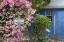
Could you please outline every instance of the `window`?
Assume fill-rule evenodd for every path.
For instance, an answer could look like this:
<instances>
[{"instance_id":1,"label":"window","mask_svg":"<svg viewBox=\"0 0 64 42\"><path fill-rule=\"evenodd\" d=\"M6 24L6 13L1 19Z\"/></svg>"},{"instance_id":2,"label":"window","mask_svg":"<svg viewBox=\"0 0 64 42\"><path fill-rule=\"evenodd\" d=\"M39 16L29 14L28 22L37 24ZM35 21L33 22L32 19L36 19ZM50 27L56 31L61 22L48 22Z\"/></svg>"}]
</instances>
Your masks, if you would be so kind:
<instances>
[{"instance_id":1,"label":"window","mask_svg":"<svg viewBox=\"0 0 64 42\"><path fill-rule=\"evenodd\" d=\"M52 22L52 11L50 10L46 10L46 16L51 19Z\"/></svg>"}]
</instances>

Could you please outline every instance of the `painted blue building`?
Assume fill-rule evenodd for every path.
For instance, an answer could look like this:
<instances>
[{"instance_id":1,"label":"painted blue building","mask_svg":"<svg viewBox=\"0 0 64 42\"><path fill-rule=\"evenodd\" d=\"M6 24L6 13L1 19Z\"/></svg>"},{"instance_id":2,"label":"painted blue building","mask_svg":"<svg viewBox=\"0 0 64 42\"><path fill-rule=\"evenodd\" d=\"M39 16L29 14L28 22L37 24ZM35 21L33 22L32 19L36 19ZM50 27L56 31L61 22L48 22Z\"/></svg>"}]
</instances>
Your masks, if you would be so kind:
<instances>
[{"instance_id":1,"label":"painted blue building","mask_svg":"<svg viewBox=\"0 0 64 42\"><path fill-rule=\"evenodd\" d=\"M52 38L54 34L57 34L59 39L63 39L64 41L64 0L51 0L51 1L48 5L38 12L39 13L40 13L50 18L51 20L51 25L47 28L49 28L51 32L46 34L48 35L48 36Z\"/></svg>"}]
</instances>

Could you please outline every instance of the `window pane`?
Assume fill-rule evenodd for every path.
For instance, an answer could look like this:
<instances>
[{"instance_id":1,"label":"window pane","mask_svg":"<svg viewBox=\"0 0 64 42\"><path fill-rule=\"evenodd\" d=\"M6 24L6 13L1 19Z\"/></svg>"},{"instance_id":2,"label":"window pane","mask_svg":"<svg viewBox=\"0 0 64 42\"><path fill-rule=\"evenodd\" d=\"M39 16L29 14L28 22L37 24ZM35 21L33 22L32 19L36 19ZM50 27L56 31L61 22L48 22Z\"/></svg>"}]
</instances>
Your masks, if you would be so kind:
<instances>
[{"instance_id":1,"label":"window pane","mask_svg":"<svg viewBox=\"0 0 64 42\"><path fill-rule=\"evenodd\" d=\"M50 10L46 10L46 16L51 19L52 22L52 11Z\"/></svg>"},{"instance_id":2,"label":"window pane","mask_svg":"<svg viewBox=\"0 0 64 42\"><path fill-rule=\"evenodd\" d=\"M50 15L50 11L47 10L46 12L46 16Z\"/></svg>"}]
</instances>

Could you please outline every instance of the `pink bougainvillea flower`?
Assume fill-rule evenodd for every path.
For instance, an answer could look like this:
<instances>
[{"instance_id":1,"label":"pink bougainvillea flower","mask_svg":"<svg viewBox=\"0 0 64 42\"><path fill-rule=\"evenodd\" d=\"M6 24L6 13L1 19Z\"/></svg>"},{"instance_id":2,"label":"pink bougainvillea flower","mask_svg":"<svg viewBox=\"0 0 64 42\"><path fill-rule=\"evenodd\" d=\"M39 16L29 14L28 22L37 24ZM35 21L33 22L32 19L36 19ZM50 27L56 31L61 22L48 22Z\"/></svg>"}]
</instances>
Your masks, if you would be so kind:
<instances>
[{"instance_id":1,"label":"pink bougainvillea flower","mask_svg":"<svg viewBox=\"0 0 64 42\"><path fill-rule=\"evenodd\" d=\"M3 15L7 13L6 12L2 12Z\"/></svg>"},{"instance_id":2,"label":"pink bougainvillea flower","mask_svg":"<svg viewBox=\"0 0 64 42\"><path fill-rule=\"evenodd\" d=\"M32 7L28 4L26 4L24 5L28 8Z\"/></svg>"},{"instance_id":3,"label":"pink bougainvillea flower","mask_svg":"<svg viewBox=\"0 0 64 42\"><path fill-rule=\"evenodd\" d=\"M8 26L4 26L4 28L3 26L1 30L5 30L7 33L9 30L8 31L9 27Z\"/></svg>"},{"instance_id":4,"label":"pink bougainvillea flower","mask_svg":"<svg viewBox=\"0 0 64 42\"><path fill-rule=\"evenodd\" d=\"M1 27L0 31L1 30L5 30L5 27Z\"/></svg>"},{"instance_id":5,"label":"pink bougainvillea flower","mask_svg":"<svg viewBox=\"0 0 64 42\"><path fill-rule=\"evenodd\" d=\"M7 26L5 26L5 28L10 28Z\"/></svg>"},{"instance_id":6,"label":"pink bougainvillea flower","mask_svg":"<svg viewBox=\"0 0 64 42\"><path fill-rule=\"evenodd\" d=\"M20 42L20 39L21 39L21 42L23 42L25 39L21 39L21 37L23 37L24 36L24 32L23 31L27 30L27 29L25 29L27 27L27 24L29 26L30 22L33 17L32 15L35 12L32 10L31 5L33 4L28 1L28 0L2 0L2 2L0 3L0 10L3 12L0 12L0 16L3 16L5 18L6 21L6 25L0 28L0 32L3 33L2 37L3 37L3 39L4 41L3 42ZM13 18L13 16L16 17L18 15L18 16L24 15L25 16L24 19L25 19L25 21L27 20L26 24L23 25L24 24L20 25L20 24L15 24L13 19L10 19ZM24 11L24 8L27 8L27 10L26 11ZM25 13L27 11L26 15ZM6 36L3 35L6 34ZM4 32L4 31L6 31ZM7 32L5 33L5 32ZM9 36L9 35L11 35ZM19 7L18 6L19 6ZM17 38L16 38L17 37ZM23 40L23 41L22 40Z\"/></svg>"},{"instance_id":7,"label":"pink bougainvillea flower","mask_svg":"<svg viewBox=\"0 0 64 42\"><path fill-rule=\"evenodd\" d=\"M16 13L19 15L22 15L23 12L21 11Z\"/></svg>"},{"instance_id":8,"label":"pink bougainvillea flower","mask_svg":"<svg viewBox=\"0 0 64 42\"><path fill-rule=\"evenodd\" d=\"M32 9L33 8L28 8L28 14L31 13Z\"/></svg>"},{"instance_id":9,"label":"pink bougainvillea flower","mask_svg":"<svg viewBox=\"0 0 64 42\"><path fill-rule=\"evenodd\" d=\"M17 34L18 34L18 30L13 30L10 34L12 35Z\"/></svg>"},{"instance_id":10,"label":"pink bougainvillea flower","mask_svg":"<svg viewBox=\"0 0 64 42\"><path fill-rule=\"evenodd\" d=\"M10 7L14 7L14 1L12 0L8 0Z\"/></svg>"},{"instance_id":11,"label":"pink bougainvillea flower","mask_svg":"<svg viewBox=\"0 0 64 42\"><path fill-rule=\"evenodd\" d=\"M32 4L31 2L27 1L26 2L25 6L28 8L30 8Z\"/></svg>"},{"instance_id":12,"label":"pink bougainvillea flower","mask_svg":"<svg viewBox=\"0 0 64 42\"><path fill-rule=\"evenodd\" d=\"M11 6L10 10L14 10L13 6L12 8Z\"/></svg>"},{"instance_id":13,"label":"pink bougainvillea flower","mask_svg":"<svg viewBox=\"0 0 64 42\"><path fill-rule=\"evenodd\" d=\"M29 8L28 11L28 13L35 14L35 11L37 11L31 8Z\"/></svg>"},{"instance_id":14,"label":"pink bougainvillea flower","mask_svg":"<svg viewBox=\"0 0 64 42\"><path fill-rule=\"evenodd\" d=\"M4 27L0 27L0 31L5 30Z\"/></svg>"},{"instance_id":15,"label":"pink bougainvillea flower","mask_svg":"<svg viewBox=\"0 0 64 42\"><path fill-rule=\"evenodd\" d=\"M20 2L16 1L18 0L13 0L15 5L16 6L20 6ZM19 0L19 1L20 1L21 0Z\"/></svg>"},{"instance_id":16,"label":"pink bougainvillea flower","mask_svg":"<svg viewBox=\"0 0 64 42\"><path fill-rule=\"evenodd\" d=\"M22 26L21 29L24 30L26 29Z\"/></svg>"},{"instance_id":17,"label":"pink bougainvillea flower","mask_svg":"<svg viewBox=\"0 0 64 42\"><path fill-rule=\"evenodd\" d=\"M3 8L1 4L0 7L1 10Z\"/></svg>"},{"instance_id":18,"label":"pink bougainvillea flower","mask_svg":"<svg viewBox=\"0 0 64 42\"><path fill-rule=\"evenodd\" d=\"M12 21L9 20L8 23L10 25L12 25Z\"/></svg>"},{"instance_id":19,"label":"pink bougainvillea flower","mask_svg":"<svg viewBox=\"0 0 64 42\"><path fill-rule=\"evenodd\" d=\"M10 29L11 27L12 29L17 27L14 26L16 25L10 25Z\"/></svg>"},{"instance_id":20,"label":"pink bougainvillea flower","mask_svg":"<svg viewBox=\"0 0 64 42\"><path fill-rule=\"evenodd\" d=\"M27 19L25 20L31 21L31 20L33 17L34 16L28 15Z\"/></svg>"},{"instance_id":21,"label":"pink bougainvillea flower","mask_svg":"<svg viewBox=\"0 0 64 42\"><path fill-rule=\"evenodd\" d=\"M9 16L9 18L13 18L13 16Z\"/></svg>"},{"instance_id":22,"label":"pink bougainvillea flower","mask_svg":"<svg viewBox=\"0 0 64 42\"><path fill-rule=\"evenodd\" d=\"M9 3L14 3L14 1L12 0L8 0Z\"/></svg>"},{"instance_id":23,"label":"pink bougainvillea flower","mask_svg":"<svg viewBox=\"0 0 64 42\"><path fill-rule=\"evenodd\" d=\"M10 3L9 5L10 7L14 7L14 4Z\"/></svg>"},{"instance_id":24,"label":"pink bougainvillea flower","mask_svg":"<svg viewBox=\"0 0 64 42\"><path fill-rule=\"evenodd\" d=\"M23 32L22 34L21 30L18 29L18 33L20 33L16 35L20 36L23 36Z\"/></svg>"},{"instance_id":25,"label":"pink bougainvillea flower","mask_svg":"<svg viewBox=\"0 0 64 42\"><path fill-rule=\"evenodd\" d=\"M1 4L3 6L8 4L7 1L9 0L3 0Z\"/></svg>"},{"instance_id":26,"label":"pink bougainvillea flower","mask_svg":"<svg viewBox=\"0 0 64 42\"><path fill-rule=\"evenodd\" d=\"M26 0L26 4L29 4L31 7L32 3L28 1L27 1Z\"/></svg>"},{"instance_id":27,"label":"pink bougainvillea flower","mask_svg":"<svg viewBox=\"0 0 64 42\"><path fill-rule=\"evenodd\" d=\"M26 1L28 0L22 0L22 4L26 4Z\"/></svg>"},{"instance_id":28,"label":"pink bougainvillea flower","mask_svg":"<svg viewBox=\"0 0 64 42\"><path fill-rule=\"evenodd\" d=\"M35 14L35 10L32 9L31 14Z\"/></svg>"},{"instance_id":29,"label":"pink bougainvillea flower","mask_svg":"<svg viewBox=\"0 0 64 42\"><path fill-rule=\"evenodd\" d=\"M21 3L22 3L22 0L16 0Z\"/></svg>"},{"instance_id":30,"label":"pink bougainvillea flower","mask_svg":"<svg viewBox=\"0 0 64 42\"><path fill-rule=\"evenodd\" d=\"M19 2L15 2L15 6L20 6L20 3Z\"/></svg>"},{"instance_id":31,"label":"pink bougainvillea flower","mask_svg":"<svg viewBox=\"0 0 64 42\"><path fill-rule=\"evenodd\" d=\"M5 38L5 40L3 41L8 42L19 42L19 39L15 37L8 37L10 38Z\"/></svg>"},{"instance_id":32,"label":"pink bougainvillea flower","mask_svg":"<svg viewBox=\"0 0 64 42\"><path fill-rule=\"evenodd\" d=\"M14 42L20 42L18 38L15 37L11 40Z\"/></svg>"},{"instance_id":33,"label":"pink bougainvillea flower","mask_svg":"<svg viewBox=\"0 0 64 42\"><path fill-rule=\"evenodd\" d=\"M7 11L5 10L7 9L2 9L3 12Z\"/></svg>"}]
</instances>

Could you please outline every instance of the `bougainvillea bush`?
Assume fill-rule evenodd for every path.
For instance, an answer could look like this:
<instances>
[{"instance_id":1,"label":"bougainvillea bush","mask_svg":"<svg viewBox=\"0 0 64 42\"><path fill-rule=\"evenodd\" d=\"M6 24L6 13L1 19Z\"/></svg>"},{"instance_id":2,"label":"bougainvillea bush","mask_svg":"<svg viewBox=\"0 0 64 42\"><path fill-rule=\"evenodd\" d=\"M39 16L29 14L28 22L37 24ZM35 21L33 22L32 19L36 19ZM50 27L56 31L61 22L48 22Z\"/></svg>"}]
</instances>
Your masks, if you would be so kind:
<instances>
[{"instance_id":1,"label":"bougainvillea bush","mask_svg":"<svg viewBox=\"0 0 64 42\"><path fill-rule=\"evenodd\" d=\"M0 0L0 36L3 40L3 42L23 42L25 40L20 37L23 37L24 33L21 31L23 31L28 27L30 23L32 18L34 17L32 16L35 12L31 7L32 4L30 4L32 3L27 0ZM24 18L24 24L18 24L14 22L14 18Z\"/></svg>"}]
</instances>

